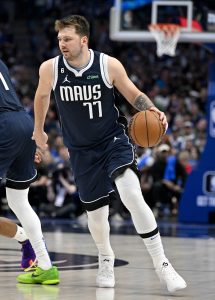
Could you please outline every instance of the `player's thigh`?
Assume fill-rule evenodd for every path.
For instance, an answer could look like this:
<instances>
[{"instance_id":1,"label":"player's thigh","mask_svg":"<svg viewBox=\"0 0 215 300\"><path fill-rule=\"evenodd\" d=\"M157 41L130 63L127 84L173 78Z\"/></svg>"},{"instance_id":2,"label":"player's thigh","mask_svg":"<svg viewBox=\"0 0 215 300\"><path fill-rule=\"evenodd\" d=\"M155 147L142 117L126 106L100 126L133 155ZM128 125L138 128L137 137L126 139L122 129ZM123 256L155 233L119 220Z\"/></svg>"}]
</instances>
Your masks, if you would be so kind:
<instances>
[{"instance_id":1,"label":"player's thigh","mask_svg":"<svg viewBox=\"0 0 215 300\"><path fill-rule=\"evenodd\" d=\"M12 163L11 163L6 175L7 180L6 185L12 188L24 188L28 187L31 182L35 181L37 172L36 172L34 164L34 159L36 148L35 141L31 140L33 129L33 123L30 117L24 112L19 114L15 114L14 118L16 118L15 122L17 129L10 133L12 134L16 134L16 137L14 139L14 149L16 149L16 154L14 154L14 158Z\"/></svg>"},{"instance_id":2,"label":"player's thigh","mask_svg":"<svg viewBox=\"0 0 215 300\"><path fill-rule=\"evenodd\" d=\"M95 170L89 173L89 172L80 177L76 177L76 183L78 188L79 194L83 207L88 211L97 209L105 205L109 204L110 199L109 197L109 193L114 190L113 189L111 181L107 174L107 173L102 167L100 168L96 167Z\"/></svg>"},{"instance_id":3,"label":"player's thigh","mask_svg":"<svg viewBox=\"0 0 215 300\"><path fill-rule=\"evenodd\" d=\"M89 210L93 210L105 205L109 203L109 192L113 189L110 178L108 176L107 171L105 168L105 154L101 147L97 148L83 151L84 150L73 151L75 150L70 151L70 158L75 179L81 201L85 209Z\"/></svg>"},{"instance_id":4,"label":"player's thigh","mask_svg":"<svg viewBox=\"0 0 215 300\"><path fill-rule=\"evenodd\" d=\"M16 156L17 152L17 149L16 144L14 147L14 135L10 133L14 130L12 130L13 123L12 125L12 120L10 116L10 114L1 112L0 115L0 178L1 178L6 174L9 167L13 161Z\"/></svg>"},{"instance_id":5,"label":"player's thigh","mask_svg":"<svg viewBox=\"0 0 215 300\"><path fill-rule=\"evenodd\" d=\"M113 142L109 143L108 147L107 147L106 151L108 154L108 158L106 164L106 168L108 175L112 180L117 177L117 175L121 174L125 169L129 167L137 169L136 168L136 156L135 149L133 145L128 138L127 135L122 134L113 144Z\"/></svg>"},{"instance_id":6,"label":"player's thigh","mask_svg":"<svg viewBox=\"0 0 215 300\"><path fill-rule=\"evenodd\" d=\"M31 182L35 181L37 174L34 164L35 149L36 150L35 142L29 139L28 141L25 141L25 146L10 166L6 175L7 181L6 185L9 187L13 187L22 188L28 187Z\"/></svg>"},{"instance_id":7,"label":"player's thigh","mask_svg":"<svg viewBox=\"0 0 215 300\"><path fill-rule=\"evenodd\" d=\"M7 172L7 170L8 170L11 163L11 158L7 156L8 157L4 157L4 156L1 151L1 147L0 150L0 181Z\"/></svg>"}]
</instances>

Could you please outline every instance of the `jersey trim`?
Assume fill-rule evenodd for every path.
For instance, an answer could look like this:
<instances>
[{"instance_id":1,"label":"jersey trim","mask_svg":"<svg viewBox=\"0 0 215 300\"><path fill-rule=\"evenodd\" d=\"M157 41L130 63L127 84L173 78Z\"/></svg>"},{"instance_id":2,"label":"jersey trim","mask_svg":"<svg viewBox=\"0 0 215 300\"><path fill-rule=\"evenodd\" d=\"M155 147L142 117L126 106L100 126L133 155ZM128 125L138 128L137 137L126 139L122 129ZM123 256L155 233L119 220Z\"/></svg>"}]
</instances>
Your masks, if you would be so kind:
<instances>
[{"instance_id":1,"label":"jersey trim","mask_svg":"<svg viewBox=\"0 0 215 300\"><path fill-rule=\"evenodd\" d=\"M93 50L89 49L90 53L90 60L86 67L80 70L79 71L75 69L72 66L71 67L63 56L63 61L67 69L73 73L76 77L81 77L85 71L89 69L92 65L94 61L94 54Z\"/></svg>"},{"instance_id":2,"label":"jersey trim","mask_svg":"<svg viewBox=\"0 0 215 300\"><path fill-rule=\"evenodd\" d=\"M58 77L58 66L59 56L58 56L54 58L53 63L54 80L53 85L53 89L54 91L57 83Z\"/></svg>"},{"instance_id":3,"label":"jersey trim","mask_svg":"<svg viewBox=\"0 0 215 300\"><path fill-rule=\"evenodd\" d=\"M14 180L7 178L6 177L6 182L5 186L9 188L16 189L20 190L29 188L30 184L35 181L37 180L38 176L37 170L35 169L36 174L30 179L23 181Z\"/></svg>"},{"instance_id":4,"label":"jersey trim","mask_svg":"<svg viewBox=\"0 0 215 300\"><path fill-rule=\"evenodd\" d=\"M37 175L37 171L35 168L35 175L31 178L27 180L22 180L24 181L9 179L11 178L6 177L6 181L7 180L18 183L22 183L31 181L35 179L36 177L37 179L38 173Z\"/></svg>"},{"instance_id":5,"label":"jersey trim","mask_svg":"<svg viewBox=\"0 0 215 300\"><path fill-rule=\"evenodd\" d=\"M110 193L115 191L113 189L109 191L107 195L102 196L92 201L85 201L80 198L81 202L86 203L90 203L95 202L101 200L101 199L109 196L109 192Z\"/></svg>"},{"instance_id":6,"label":"jersey trim","mask_svg":"<svg viewBox=\"0 0 215 300\"><path fill-rule=\"evenodd\" d=\"M100 67L102 78L104 83L108 88L112 88L113 86L110 82L108 71L108 63L107 65L108 60L108 56L103 53L101 53L100 56Z\"/></svg>"},{"instance_id":7,"label":"jersey trim","mask_svg":"<svg viewBox=\"0 0 215 300\"><path fill-rule=\"evenodd\" d=\"M80 198L80 200L82 203L85 209L90 211L93 210L94 210L110 203L109 202L108 200L108 203L104 202L105 199L109 200L109 195L110 193L114 192L114 189L113 189L109 191L107 195L102 196L94 200L90 201L85 201Z\"/></svg>"}]
</instances>

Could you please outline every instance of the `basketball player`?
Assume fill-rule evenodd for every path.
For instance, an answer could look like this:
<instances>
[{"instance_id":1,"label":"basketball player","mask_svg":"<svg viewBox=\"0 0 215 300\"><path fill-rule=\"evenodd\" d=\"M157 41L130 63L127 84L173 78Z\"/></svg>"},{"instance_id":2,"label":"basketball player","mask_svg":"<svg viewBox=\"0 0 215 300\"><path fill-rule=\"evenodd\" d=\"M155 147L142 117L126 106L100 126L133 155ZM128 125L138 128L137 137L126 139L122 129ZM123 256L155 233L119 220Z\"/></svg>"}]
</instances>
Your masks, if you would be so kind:
<instances>
[{"instance_id":1,"label":"basketball player","mask_svg":"<svg viewBox=\"0 0 215 300\"><path fill-rule=\"evenodd\" d=\"M118 121L119 113L115 105L114 86L138 110L151 110L157 113L166 130L167 122L165 114L158 110L146 95L139 90L129 79L124 68L118 60L105 54L94 51L88 48L89 30L89 24L83 16L73 15L56 21L55 29L58 33L59 47L62 55L46 61L40 67L40 78L35 97L35 124L33 138L41 149L46 149L47 136L44 130L44 122L49 105L51 89L53 89L57 106L59 111L64 141L69 150L73 171L81 200L87 212L89 229L98 249L99 257L99 267L96 284L100 287L114 287L115 283L114 272L114 253L110 245L109 234L110 229L108 221L109 209L109 194L113 189L113 185L117 188L122 201L130 212L136 229L143 241L153 261L155 269L162 283L171 292L185 288L186 284L180 275L175 271L165 255L155 219L152 212L144 200L141 191L136 169L134 148L125 132L125 127Z\"/></svg>"},{"instance_id":2,"label":"basketball player","mask_svg":"<svg viewBox=\"0 0 215 300\"><path fill-rule=\"evenodd\" d=\"M32 277L29 283L54 284L59 282L58 270L52 266L42 233L40 220L28 202L28 196L29 186L31 182L35 181L37 177L37 173L34 166L34 160L36 147L35 143L31 138L33 127L33 123L31 118L24 109L19 101L9 75L8 69L1 59L0 62L0 146L0 181L5 174L6 178L6 196L9 206L20 221L31 243L37 258L38 266L35 271L36 276ZM16 280L20 281L19 278L23 275L19 275Z\"/></svg>"},{"instance_id":3,"label":"basketball player","mask_svg":"<svg viewBox=\"0 0 215 300\"><path fill-rule=\"evenodd\" d=\"M14 223L10 220L9 219L0 217L0 235L10 238L16 239L22 246L22 255L21 268L26 269L35 265L36 261L36 256L32 247L23 228Z\"/></svg>"}]
</instances>

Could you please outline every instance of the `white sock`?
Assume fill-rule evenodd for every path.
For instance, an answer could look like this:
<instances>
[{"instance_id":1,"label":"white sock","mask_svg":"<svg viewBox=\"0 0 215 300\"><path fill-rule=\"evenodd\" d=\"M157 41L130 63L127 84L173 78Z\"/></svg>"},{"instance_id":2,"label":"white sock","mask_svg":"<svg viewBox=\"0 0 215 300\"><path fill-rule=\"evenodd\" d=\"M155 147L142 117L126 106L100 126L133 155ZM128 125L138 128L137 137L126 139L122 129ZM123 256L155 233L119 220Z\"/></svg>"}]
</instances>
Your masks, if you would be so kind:
<instances>
[{"instance_id":1,"label":"white sock","mask_svg":"<svg viewBox=\"0 0 215 300\"><path fill-rule=\"evenodd\" d=\"M158 268L160 268L164 262L168 262L168 260L165 255L164 252L160 235L160 233L155 234L155 235L148 238L144 238L143 241L153 261L153 262L155 269Z\"/></svg>"},{"instance_id":2,"label":"white sock","mask_svg":"<svg viewBox=\"0 0 215 300\"><path fill-rule=\"evenodd\" d=\"M23 228L17 225L17 231L14 237L13 238L17 240L19 242L23 242L27 240L28 238Z\"/></svg>"},{"instance_id":3,"label":"white sock","mask_svg":"<svg viewBox=\"0 0 215 300\"><path fill-rule=\"evenodd\" d=\"M148 251L153 260L155 266L165 259L165 261L167 260L164 254L164 251L160 236L157 229L157 224L154 216L151 210L145 201L143 197L138 177L132 169L126 169L124 173L115 179L115 183L123 203L130 212L135 227L139 235L142 237Z\"/></svg>"},{"instance_id":4,"label":"white sock","mask_svg":"<svg viewBox=\"0 0 215 300\"><path fill-rule=\"evenodd\" d=\"M28 190L30 189L19 190L8 188L6 188L6 192L8 204L11 209L15 214L21 223L23 228L24 228L25 232L29 239L35 252L38 262L39 267L45 270L49 269L52 265L49 256L43 236L41 228L41 224L39 219L35 212L28 202Z\"/></svg>"},{"instance_id":5,"label":"white sock","mask_svg":"<svg viewBox=\"0 0 215 300\"><path fill-rule=\"evenodd\" d=\"M108 219L109 213L109 206L107 205L105 206L93 211L87 211L88 219L88 226L92 236L98 249L100 255L103 255L114 256L114 254L110 244L110 228Z\"/></svg>"}]
</instances>

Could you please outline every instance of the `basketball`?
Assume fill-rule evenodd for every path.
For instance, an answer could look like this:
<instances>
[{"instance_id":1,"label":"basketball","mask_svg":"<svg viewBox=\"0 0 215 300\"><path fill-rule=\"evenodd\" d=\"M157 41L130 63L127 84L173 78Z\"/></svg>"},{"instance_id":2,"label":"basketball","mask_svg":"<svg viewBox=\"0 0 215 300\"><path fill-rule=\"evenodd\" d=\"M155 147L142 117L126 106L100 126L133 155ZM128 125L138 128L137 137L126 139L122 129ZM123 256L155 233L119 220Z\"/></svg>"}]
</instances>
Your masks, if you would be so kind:
<instances>
[{"instance_id":1,"label":"basketball","mask_svg":"<svg viewBox=\"0 0 215 300\"><path fill-rule=\"evenodd\" d=\"M158 116L155 112L148 110L144 111L142 111L135 114L131 119L129 123L129 135L133 142L138 145L145 148L146 147L152 147L157 145L160 141L164 133L164 128Z\"/></svg>"}]
</instances>

